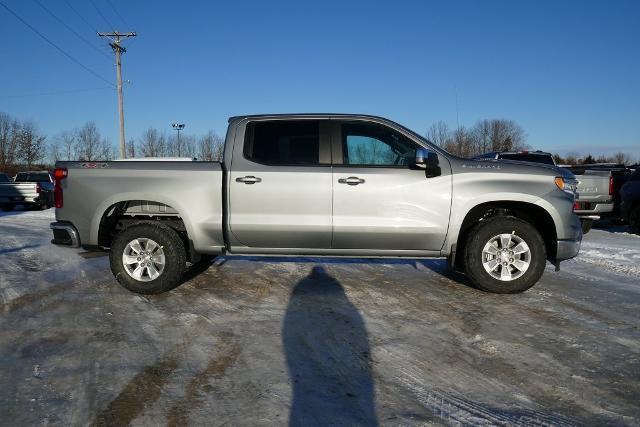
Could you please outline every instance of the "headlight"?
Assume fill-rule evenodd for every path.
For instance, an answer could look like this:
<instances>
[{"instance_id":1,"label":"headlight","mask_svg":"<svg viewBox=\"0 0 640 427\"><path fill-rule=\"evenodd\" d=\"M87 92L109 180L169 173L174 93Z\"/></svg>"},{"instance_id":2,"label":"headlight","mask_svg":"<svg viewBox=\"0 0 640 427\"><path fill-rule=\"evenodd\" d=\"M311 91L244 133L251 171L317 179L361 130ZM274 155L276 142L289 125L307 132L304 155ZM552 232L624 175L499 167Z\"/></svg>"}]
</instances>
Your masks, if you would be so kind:
<instances>
[{"instance_id":1,"label":"headlight","mask_svg":"<svg viewBox=\"0 0 640 427\"><path fill-rule=\"evenodd\" d=\"M555 184L559 189L572 195L575 197L577 196L577 181L574 179L567 179L563 177L555 177Z\"/></svg>"}]
</instances>

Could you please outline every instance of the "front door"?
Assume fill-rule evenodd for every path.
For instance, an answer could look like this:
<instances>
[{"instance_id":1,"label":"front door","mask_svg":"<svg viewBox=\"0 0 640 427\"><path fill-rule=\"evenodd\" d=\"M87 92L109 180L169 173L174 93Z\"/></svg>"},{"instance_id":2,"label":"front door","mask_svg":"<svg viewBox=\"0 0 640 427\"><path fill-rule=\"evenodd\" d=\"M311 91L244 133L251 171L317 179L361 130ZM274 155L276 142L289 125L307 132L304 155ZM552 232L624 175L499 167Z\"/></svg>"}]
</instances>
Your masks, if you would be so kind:
<instances>
[{"instance_id":1,"label":"front door","mask_svg":"<svg viewBox=\"0 0 640 427\"><path fill-rule=\"evenodd\" d=\"M428 179L424 169L413 167L416 149L421 146L398 131L376 123L364 121L340 122L332 136L334 158L333 181L333 248L340 249L415 250L438 250L442 248L448 227L451 199L451 179L449 163L444 156L438 155L443 174Z\"/></svg>"},{"instance_id":2,"label":"front door","mask_svg":"<svg viewBox=\"0 0 640 427\"><path fill-rule=\"evenodd\" d=\"M324 130L326 121L305 119L293 120L272 120L251 121L244 128L244 135L236 135L229 184L229 223L231 232L237 241L231 246L245 246L255 248L320 248L327 249L331 247L332 222L332 192L329 136Z\"/></svg>"}]
</instances>

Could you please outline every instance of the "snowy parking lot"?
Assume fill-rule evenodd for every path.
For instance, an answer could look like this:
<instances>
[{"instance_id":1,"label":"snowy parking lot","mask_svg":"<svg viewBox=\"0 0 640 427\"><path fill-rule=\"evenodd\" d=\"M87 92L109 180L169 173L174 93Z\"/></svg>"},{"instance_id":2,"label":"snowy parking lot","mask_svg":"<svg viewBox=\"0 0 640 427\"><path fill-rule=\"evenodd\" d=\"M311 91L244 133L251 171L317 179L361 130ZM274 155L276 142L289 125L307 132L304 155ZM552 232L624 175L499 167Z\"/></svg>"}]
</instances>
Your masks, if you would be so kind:
<instances>
[{"instance_id":1,"label":"snowy parking lot","mask_svg":"<svg viewBox=\"0 0 640 427\"><path fill-rule=\"evenodd\" d=\"M449 271L444 260L230 257L219 257L207 268L190 272L190 279L168 294L145 297L131 293L119 286L110 273L107 257L83 259L76 250L53 247L49 242L53 210L0 213L0 425L128 425L280 425L341 425L506 424L515 425L640 424L640 236L628 234L625 227L598 227L585 236L580 257L563 263L559 273L549 265L539 284L520 295L490 295L471 288L463 277Z\"/></svg>"}]
</instances>

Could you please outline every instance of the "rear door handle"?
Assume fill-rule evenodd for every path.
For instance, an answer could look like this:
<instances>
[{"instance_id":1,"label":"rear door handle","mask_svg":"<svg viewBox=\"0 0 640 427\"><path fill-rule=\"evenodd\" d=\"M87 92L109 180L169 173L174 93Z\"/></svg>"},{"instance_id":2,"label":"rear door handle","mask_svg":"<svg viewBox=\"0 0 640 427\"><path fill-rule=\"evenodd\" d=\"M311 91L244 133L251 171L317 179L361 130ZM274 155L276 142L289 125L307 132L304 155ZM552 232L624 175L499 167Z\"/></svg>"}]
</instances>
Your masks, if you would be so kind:
<instances>
[{"instance_id":1,"label":"rear door handle","mask_svg":"<svg viewBox=\"0 0 640 427\"><path fill-rule=\"evenodd\" d=\"M244 177L240 177L236 178L236 182L239 182L247 184L253 184L261 182L262 180L261 178L253 176L246 176Z\"/></svg>"},{"instance_id":2,"label":"rear door handle","mask_svg":"<svg viewBox=\"0 0 640 427\"><path fill-rule=\"evenodd\" d=\"M339 183L351 185L356 185L365 183L365 180L354 176L346 178L340 178L338 181Z\"/></svg>"}]
</instances>

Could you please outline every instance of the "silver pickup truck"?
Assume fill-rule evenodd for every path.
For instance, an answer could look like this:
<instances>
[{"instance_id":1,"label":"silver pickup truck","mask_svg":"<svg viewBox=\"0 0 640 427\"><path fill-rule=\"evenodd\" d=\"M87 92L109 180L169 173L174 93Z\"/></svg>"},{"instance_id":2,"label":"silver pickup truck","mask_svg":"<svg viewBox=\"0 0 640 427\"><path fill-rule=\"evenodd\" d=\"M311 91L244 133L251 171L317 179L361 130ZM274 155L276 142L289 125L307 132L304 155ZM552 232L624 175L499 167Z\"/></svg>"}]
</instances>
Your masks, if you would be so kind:
<instances>
[{"instance_id":1,"label":"silver pickup truck","mask_svg":"<svg viewBox=\"0 0 640 427\"><path fill-rule=\"evenodd\" d=\"M36 172L21 172L17 174L15 180L11 180L6 174L0 174L0 208L5 211L9 211L20 205L30 207L36 207L42 209L49 209L53 204L53 183L48 171L38 171Z\"/></svg>"},{"instance_id":2,"label":"silver pickup truck","mask_svg":"<svg viewBox=\"0 0 640 427\"><path fill-rule=\"evenodd\" d=\"M56 222L51 225L55 244L109 251L111 270L119 282L130 291L149 294L167 291L179 284L187 263L222 254L295 255L369 257L447 257L452 266L465 272L471 283L482 290L499 293L520 293L537 283L548 260L556 265L578 254L582 237L580 221L573 211L575 181L554 167L506 161L485 162L459 158L446 152L419 135L391 121L374 116L327 114L237 116L230 119L222 162L172 161L57 162L55 173Z\"/></svg>"}]
</instances>

